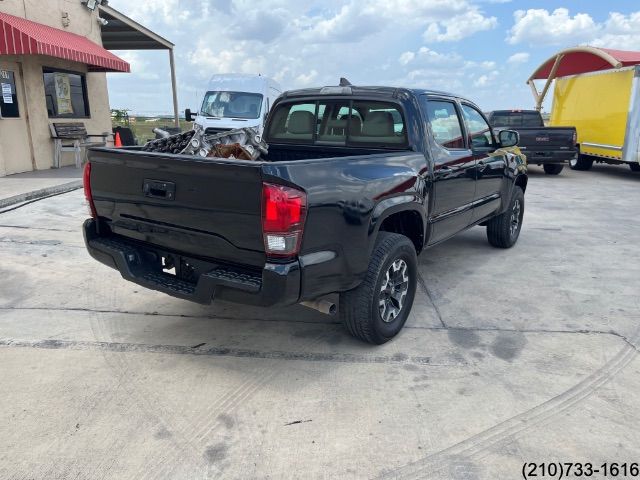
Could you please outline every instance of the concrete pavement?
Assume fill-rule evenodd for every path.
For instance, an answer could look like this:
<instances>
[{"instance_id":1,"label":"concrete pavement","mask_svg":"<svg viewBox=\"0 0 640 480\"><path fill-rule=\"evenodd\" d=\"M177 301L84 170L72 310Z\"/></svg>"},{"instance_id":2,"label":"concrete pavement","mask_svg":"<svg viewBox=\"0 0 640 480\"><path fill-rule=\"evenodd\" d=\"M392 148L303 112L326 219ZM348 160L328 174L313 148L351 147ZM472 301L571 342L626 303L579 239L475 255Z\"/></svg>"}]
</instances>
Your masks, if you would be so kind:
<instances>
[{"instance_id":1,"label":"concrete pavement","mask_svg":"<svg viewBox=\"0 0 640 480\"><path fill-rule=\"evenodd\" d=\"M402 478L471 479L520 478L523 461L639 462L640 458L640 402L639 313L640 261L637 253L640 224L634 218L640 196L640 176L622 168L597 166L590 172L565 171L558 177L546 176L532 166L522 235L516 247L507 251L490 248L479 226L420 255L421 285L408 326L394 341L377 348L352 340L335 320L300 306L283 309L260 309L220 302L208 307L188 303L124 282L118 273L92 260L83 248L80 226L87 213L80 191L43 200L0 215L0 371L0 478L66 479L71 478L233 478Z\"/></svg>"},{"instance_id":2,"label":"concrete pavement","mask_svg":"<svg viewBox=\"0 0 640 480\"><path fill-rule=\"evenodd\" d=\"M70 191L82 187L82 169L78 169L74 166L55 169L41 170L0 177L0 209L34 199L46 196Z\"/></svg>"}]
</instances>

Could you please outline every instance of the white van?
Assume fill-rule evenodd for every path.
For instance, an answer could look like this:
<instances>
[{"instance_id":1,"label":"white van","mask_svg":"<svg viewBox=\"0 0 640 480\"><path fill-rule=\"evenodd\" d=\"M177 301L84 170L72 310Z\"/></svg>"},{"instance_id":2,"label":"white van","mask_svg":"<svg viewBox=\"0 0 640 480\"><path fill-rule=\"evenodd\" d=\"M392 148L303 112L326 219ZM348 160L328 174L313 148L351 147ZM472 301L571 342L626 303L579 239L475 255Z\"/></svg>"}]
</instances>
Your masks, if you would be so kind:
<instances>
[{"instance_id":1,"label":"white van","mask_svg":"<svg viewBox=\"0 0 640 480\"><path fill-rule=\"evenodd\" d=\"M189 108L185 112L186 121L193 121L204 128L207 133L214 134L238 128L253 127L261 134L267 114L274 101L282 92L280 85L272 79L258 75L234 74L219 74L212 77L200 108L196 116Z\"/></svg>"}]
</instances>

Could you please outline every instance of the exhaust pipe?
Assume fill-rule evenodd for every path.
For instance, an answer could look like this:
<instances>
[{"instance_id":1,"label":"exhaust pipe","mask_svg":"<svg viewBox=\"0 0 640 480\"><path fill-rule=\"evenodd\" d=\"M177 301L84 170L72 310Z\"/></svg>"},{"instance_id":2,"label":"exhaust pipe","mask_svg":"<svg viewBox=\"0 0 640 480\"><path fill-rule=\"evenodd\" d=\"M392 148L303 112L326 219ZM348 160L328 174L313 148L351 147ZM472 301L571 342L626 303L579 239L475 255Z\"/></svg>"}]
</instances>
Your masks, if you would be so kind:
<instances>
[{"instance_id":1,"label":"exhaust pipe","mask_svg":"<svg viewBox=\"0 0 640 480\"><path fill-rule=\"evenodd\" d=\"M333 316L337 313L337 308L336 304L330 301L326 300L322 300L316 299L317 300L306 301L300 302L300 305L313 309L325 314Z\"/></svg>"}]
</instances>

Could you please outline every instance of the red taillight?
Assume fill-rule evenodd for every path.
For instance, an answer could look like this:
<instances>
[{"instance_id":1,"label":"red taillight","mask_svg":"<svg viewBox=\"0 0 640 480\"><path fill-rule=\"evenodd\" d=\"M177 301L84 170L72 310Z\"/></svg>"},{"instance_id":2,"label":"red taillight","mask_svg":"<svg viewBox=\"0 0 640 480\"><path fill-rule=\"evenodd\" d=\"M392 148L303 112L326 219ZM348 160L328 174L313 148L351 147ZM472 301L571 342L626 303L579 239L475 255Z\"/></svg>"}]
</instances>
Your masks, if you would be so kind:
<instances>
[{"instance_id":1,"label":"red taillight","mask_svg":"<svg viewBox=\"0 0 640 480\"><path fill-rule=\"evenodd\" d=\"M97 214L94 203L91 190L91 163L87 162L84 167L83 174L83 184L85 196L87 202L89 207L90 213L93 218L97 218Z\"/></svg>"},{"instance_id":2,"label":"red taillight","mask_svg":"<svg viewBox=\"0 0 640 480\"><path fill-rule=\"evenodd\" d=\"M268 256L277 257L288 257L297 255L300 248L306 214L307 205L305 192L289 187L267 183L263 183L262 194L262 226L265 249Z\"/></svg>"}]
</instances>

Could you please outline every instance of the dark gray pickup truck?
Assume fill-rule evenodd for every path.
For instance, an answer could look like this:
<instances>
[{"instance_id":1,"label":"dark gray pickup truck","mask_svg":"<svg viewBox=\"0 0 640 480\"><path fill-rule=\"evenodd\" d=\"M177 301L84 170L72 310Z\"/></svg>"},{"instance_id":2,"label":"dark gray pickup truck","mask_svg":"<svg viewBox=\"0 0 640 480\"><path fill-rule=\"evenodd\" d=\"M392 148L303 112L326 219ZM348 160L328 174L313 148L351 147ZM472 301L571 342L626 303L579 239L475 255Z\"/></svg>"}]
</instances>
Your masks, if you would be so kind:
<instances>
[{"instance_id":1,"label":"dark gray pickup truck","mask_svg":"<svg viewBox=\"0 0 640 480\"><path fill-rule=\"evenodd\" d=\"M504 129L516 130L520 136L518 147L526 156L528 164L542 165L546 174L557 175L563 170L564 165L576 157L578 153L578 149L576 145L577 135L575 127L545 127L541 114L536 110L496 110L488 113L488 120L497 131Z\"/></svg>"},{"instance_id":2,"label":"dark gray pickup truck","mask_svg":"<svg viewBox=\"0 0 640 480\"><path fill-rule=\"evenodd\" d=\"M268 153L255 161L148 152L133 148L93 148L84 175L85 191L93 217L84 223L85 243L92 257L119 271L126 280L181 298L207 304L216 299L266 306L303 304L331 313L337 307L322 296L339 292L339 315L352 335L378 345L398 334L409 314L417 286L417 253L475 225L486 226L489 243L504 249L516 244L522 224L527 176L523 157L516 148L518 133L502 130L499 144L481 110L468 100L441 92L379 87L340 86L294 91L283 94L272 106L265 129Z\"/></svg>"}]
</instances>

